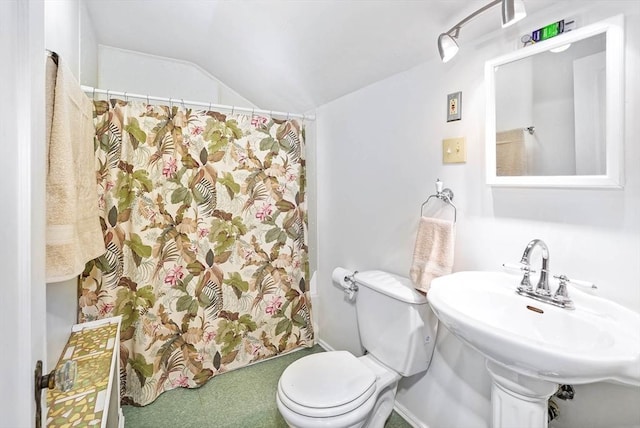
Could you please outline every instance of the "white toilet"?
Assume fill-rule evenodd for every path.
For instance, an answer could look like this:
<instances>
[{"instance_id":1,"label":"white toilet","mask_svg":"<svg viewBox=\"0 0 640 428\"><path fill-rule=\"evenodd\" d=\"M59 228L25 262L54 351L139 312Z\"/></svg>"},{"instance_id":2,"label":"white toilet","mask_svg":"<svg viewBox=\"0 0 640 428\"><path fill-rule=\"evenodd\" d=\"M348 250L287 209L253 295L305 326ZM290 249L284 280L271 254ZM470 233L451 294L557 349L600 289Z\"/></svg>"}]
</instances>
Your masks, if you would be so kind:
<instances>
[{"instance_id":1,"label":"white toilet","mask_svg":"<svg viewBox=\"0 0 640 428\"><path fill-rule=\"evenodd\" d=\"M437 321L424 296L415 291L409 279L381 271L358 272L354 277L359 288L356 297L357 320L362 344L368 354L358 358L346 351L323 352L301 358L287 367L280 378L276 398L279 411L289 426L299 428L329 427L334 428L361 427L382 428L393 409L398 382L404 376L410 376L428 369L435 345Z\"/></svg>"}]
</instances>

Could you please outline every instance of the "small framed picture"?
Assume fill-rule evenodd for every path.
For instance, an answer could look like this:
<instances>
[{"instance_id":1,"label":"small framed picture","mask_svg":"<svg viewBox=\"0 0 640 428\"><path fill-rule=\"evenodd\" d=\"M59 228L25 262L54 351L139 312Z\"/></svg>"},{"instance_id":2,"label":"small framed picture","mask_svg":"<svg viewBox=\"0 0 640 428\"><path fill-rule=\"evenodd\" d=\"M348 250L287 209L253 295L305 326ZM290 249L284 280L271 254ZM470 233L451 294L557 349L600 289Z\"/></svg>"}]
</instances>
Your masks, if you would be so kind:
<instances>
[{"instance_id":1,"label":"small framed picture","mask_svg":"<svg viewBox=\"0 0 640 428\"><path fill-rule=\"evenodd\" d=\"M447 122L461 120L461 92L454 92L456 93L448 94L447 99Z\"/></svg>"}]
</instances>

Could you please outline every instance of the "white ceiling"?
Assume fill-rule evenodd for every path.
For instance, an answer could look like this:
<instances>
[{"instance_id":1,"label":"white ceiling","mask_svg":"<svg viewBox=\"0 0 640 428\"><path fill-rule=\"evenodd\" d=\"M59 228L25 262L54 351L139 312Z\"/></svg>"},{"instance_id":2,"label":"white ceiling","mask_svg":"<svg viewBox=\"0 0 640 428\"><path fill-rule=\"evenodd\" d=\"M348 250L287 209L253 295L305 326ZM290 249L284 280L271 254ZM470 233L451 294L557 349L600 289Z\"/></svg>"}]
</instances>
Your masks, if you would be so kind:
<instances>
[{"instance_id":1,"label":"white ceiling","mask_svg":"<svg viewBox=\"0 0 640 428\"><path fill-rule=\"evenodd\" d=\"M262 108L287 111L306 111L370 84L434 58L438 56L436 44L438 34L447 30L466 15L487 4L489 0L173 0L85 0L99 43L106 45L189 61L200 66L231 88ZM499 7L495 7L465 26L460 40L499 29ZM525 2L529 11L531 2Z\"/></svg>"}]
</instances>

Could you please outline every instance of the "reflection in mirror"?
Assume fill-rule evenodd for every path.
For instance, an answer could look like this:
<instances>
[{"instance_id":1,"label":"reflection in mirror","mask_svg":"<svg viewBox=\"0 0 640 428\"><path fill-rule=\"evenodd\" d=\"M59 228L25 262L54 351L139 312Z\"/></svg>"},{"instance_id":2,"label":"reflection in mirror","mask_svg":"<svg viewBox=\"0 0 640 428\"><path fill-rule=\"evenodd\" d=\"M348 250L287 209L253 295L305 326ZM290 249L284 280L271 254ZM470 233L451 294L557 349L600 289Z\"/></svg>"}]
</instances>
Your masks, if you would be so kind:
<instances>
[{"instance_id":1,"label":"reflection in mirror","mask_svg":"<svg viewBox=\"0 0 640 428\"><path fill-rule=\"evenodd\" d=\"M623 17L619 16L575 30L536 44L530 45L486 63L485 76L487 91L487 130L486 143L488 184L495 185L548 187L622 187L623 91Z\"/></svg>"},{"instance_id":2,"label":"reflection in mirror","mask_svg":"<svg viewBox=\"0 0 640 428\"><path fill-rule=\"evenodd\" d=\"M521 59L495 68L496 117L496 172L498 176L538 175L604 175L606 166L604 136L606 89L605 34L598 35L567 45L567 49L560 52L548 51Z\"/></svg>"}]
</instances>

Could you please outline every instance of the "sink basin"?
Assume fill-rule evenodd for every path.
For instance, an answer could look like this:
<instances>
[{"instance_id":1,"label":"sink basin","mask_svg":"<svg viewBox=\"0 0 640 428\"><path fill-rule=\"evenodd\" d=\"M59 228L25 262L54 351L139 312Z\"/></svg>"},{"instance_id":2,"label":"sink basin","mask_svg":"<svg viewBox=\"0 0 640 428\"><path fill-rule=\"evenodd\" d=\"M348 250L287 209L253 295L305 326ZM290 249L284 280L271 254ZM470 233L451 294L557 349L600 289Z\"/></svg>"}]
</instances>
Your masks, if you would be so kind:
<instances>
[{"instance_id":1,"label":"sink basin","mask_svg":"<svg viewBox=\"0 0 640 428\"><path fill-rule=\"evenodd\" d=\"M584 293L572 287L569 291L575 305L575 310L564 309L517 294L515 290L522 277L500 272L460 272L434 279L428 294L429 303L439 319L452 333L484 355L487 359L514 372L541 380L562 384L579 384L607 380L640 386L640 315L611 301ZM551 284L554 291L557 284Z\"/></svg>"}]
</instances>

